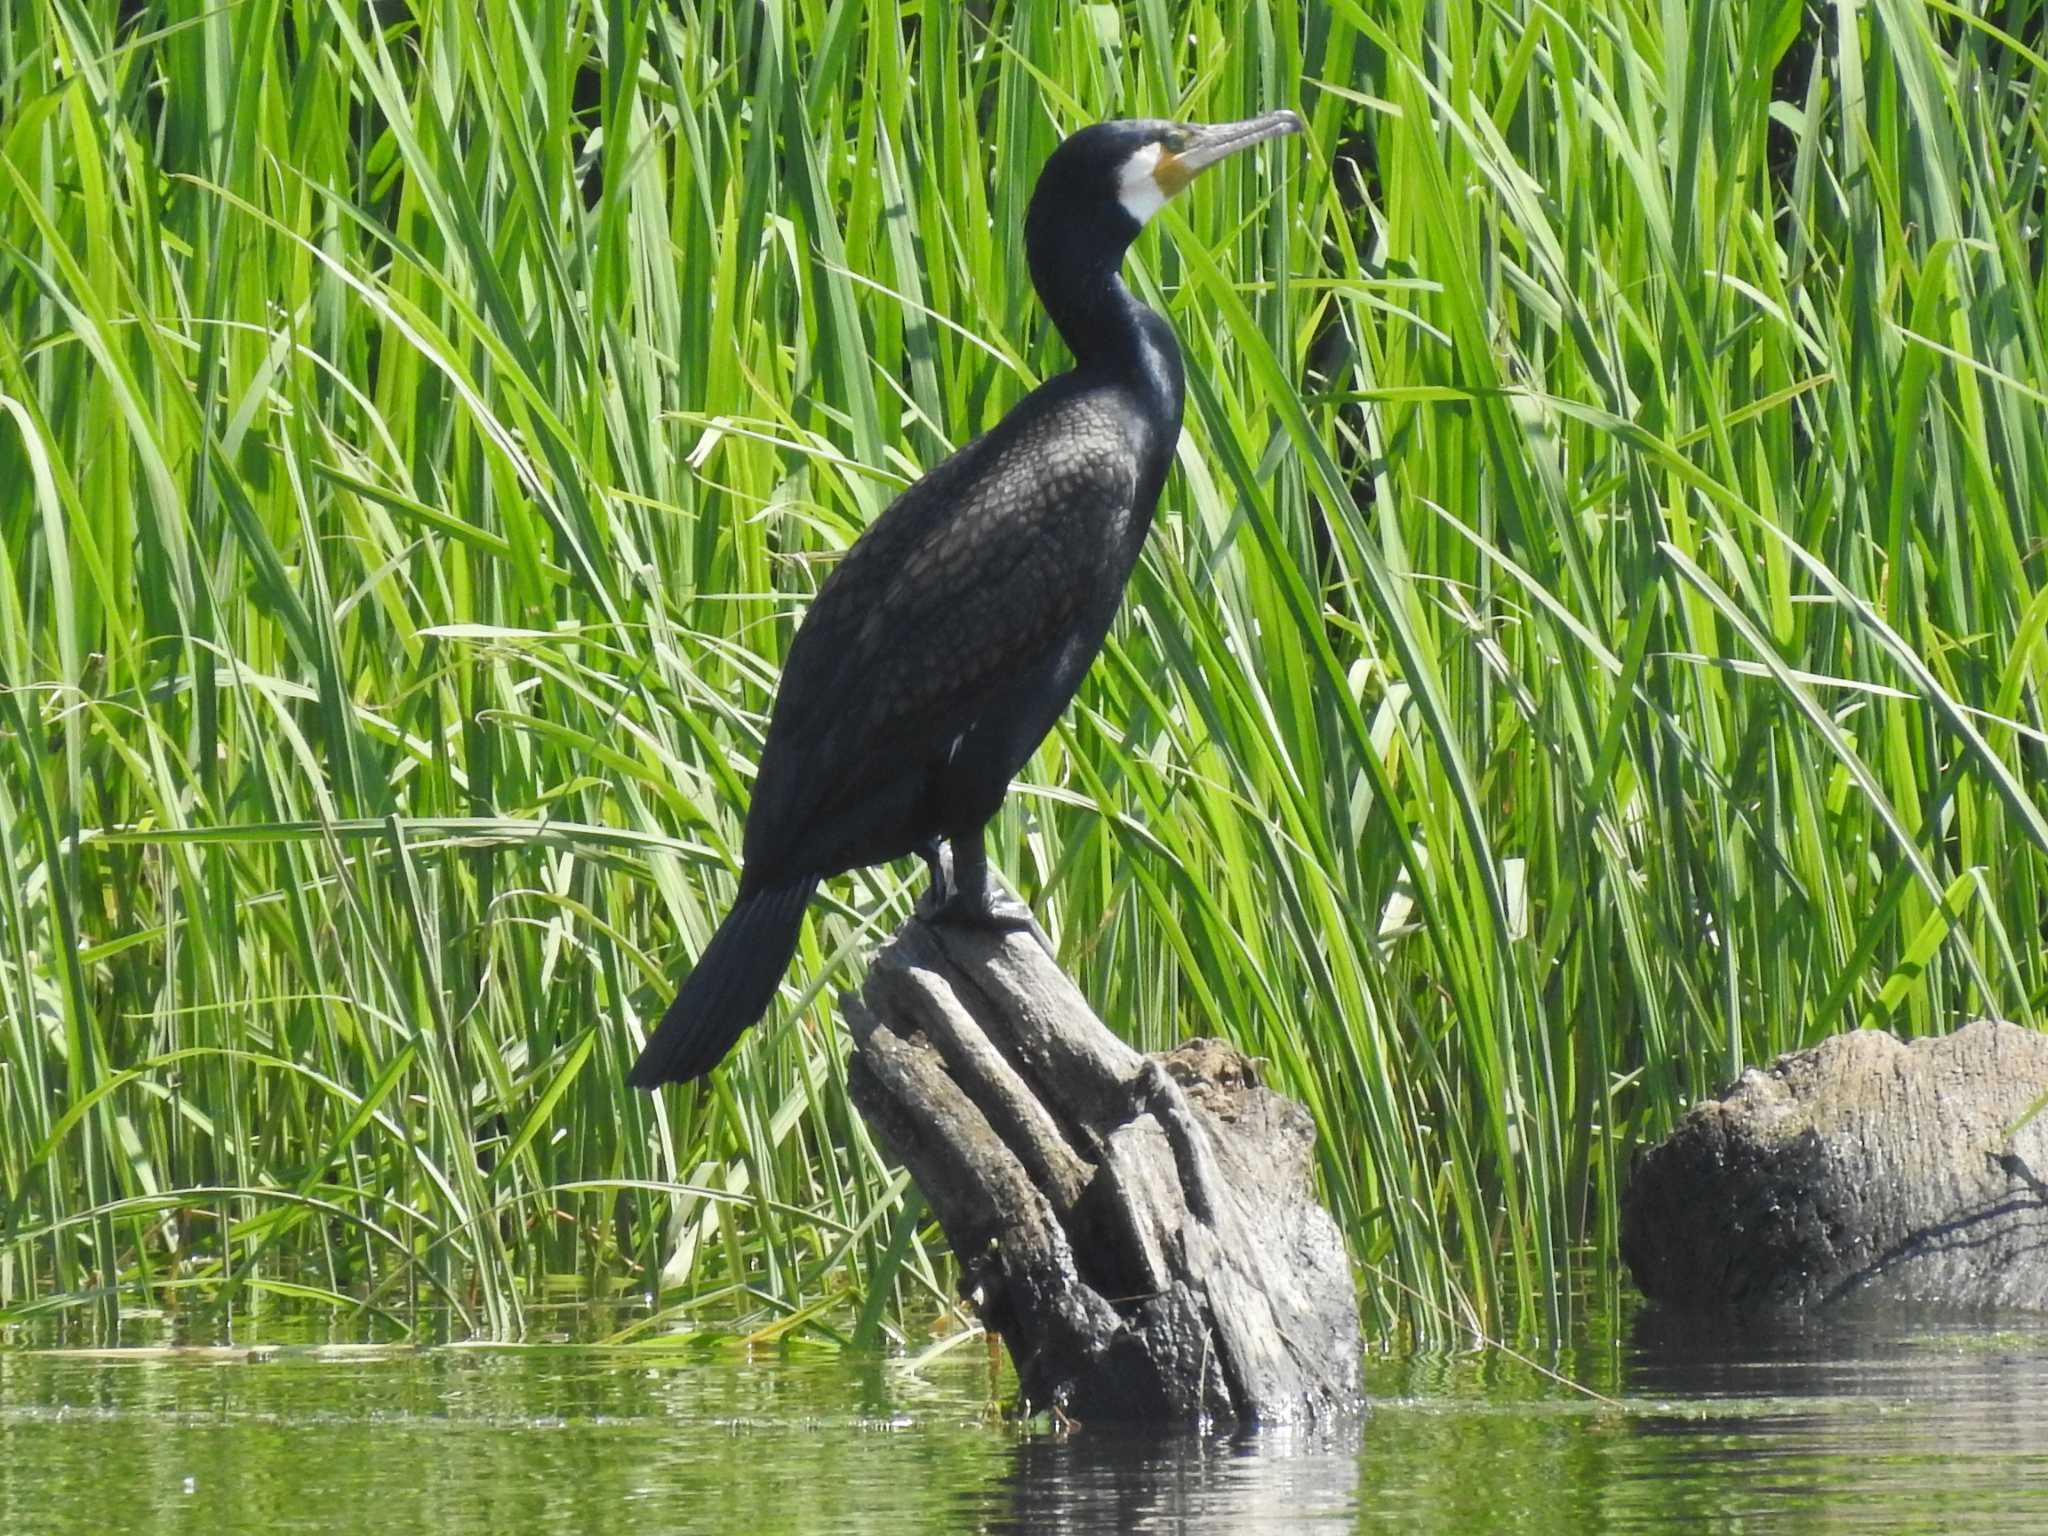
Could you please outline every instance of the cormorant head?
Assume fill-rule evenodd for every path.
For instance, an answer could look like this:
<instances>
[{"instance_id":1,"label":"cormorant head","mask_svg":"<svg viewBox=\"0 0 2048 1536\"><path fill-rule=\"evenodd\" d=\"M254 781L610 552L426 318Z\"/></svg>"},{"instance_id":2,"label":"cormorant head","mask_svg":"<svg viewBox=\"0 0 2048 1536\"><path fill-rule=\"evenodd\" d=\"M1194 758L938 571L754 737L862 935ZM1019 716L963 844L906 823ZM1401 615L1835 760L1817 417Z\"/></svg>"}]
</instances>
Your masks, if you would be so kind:
<instances>
[{"instance_id":1,"label":"cormorant head","mask_svg":"<svg viewBox=\"0 0 2048 1536\"><path fill-rule=\"evenodd\" d=\"M1026 221L1026 239L1034 281L1043 295L1049 286L1087 280L1114 266L1147 221L1205 168L1244 148L1303 129L1302 119L1290 110L1279 110L1240 122L1206 125L1151 119L1117 120L1090 125L1069 136L1048 159L1035 188Z\"/></svg>"}]
</instances>

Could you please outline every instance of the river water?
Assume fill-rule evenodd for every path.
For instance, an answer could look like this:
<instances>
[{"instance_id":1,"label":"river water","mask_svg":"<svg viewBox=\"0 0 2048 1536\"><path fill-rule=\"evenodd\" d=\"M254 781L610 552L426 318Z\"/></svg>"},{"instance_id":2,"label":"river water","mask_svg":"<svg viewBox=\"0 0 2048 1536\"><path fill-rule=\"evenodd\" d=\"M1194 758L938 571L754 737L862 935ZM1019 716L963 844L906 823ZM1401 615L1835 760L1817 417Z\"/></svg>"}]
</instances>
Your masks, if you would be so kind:
<instances>
[{"instance_id":1,"label":"river water","mask_svg":"<svg viewBox=\"0 0 2048 1536\"><path fill-rule=\"evenodd\" d=\"M1542 1367L1496 1350L1370 1359L1371 1411L1354 1425L1238 1435L1023 1429L999 1418L1000 1382L978 1340L921 1369L822 1352L681 1354L559 1345L517 1349L425 1348L302 1342L252 1348L0 1349L0 1533L421 1531L457 1533L1098 1532L1809 1530L2048 1532L2048 1319L2021 1315L1954 1317L1886 1309L1761 1328L1636 1312L1593 1319Z\"/></svg>"}]
</instances>

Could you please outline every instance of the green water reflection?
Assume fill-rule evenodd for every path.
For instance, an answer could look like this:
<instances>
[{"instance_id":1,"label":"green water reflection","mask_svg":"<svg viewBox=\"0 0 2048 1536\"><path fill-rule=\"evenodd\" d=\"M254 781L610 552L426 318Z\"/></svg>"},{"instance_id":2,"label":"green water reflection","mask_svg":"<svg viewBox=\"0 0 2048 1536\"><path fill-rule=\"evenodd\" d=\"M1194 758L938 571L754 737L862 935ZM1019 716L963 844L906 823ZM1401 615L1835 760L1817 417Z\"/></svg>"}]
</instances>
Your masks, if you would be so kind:
<instances>
[{"instance_id":1,"label":"green water reflection","mask_svg":"<svg viewBox=\"0 0 2048 1536\"><path fill-rule=\"evenodd\" d=\"M1553 1364L1602 1393L1598 1401L1497 1352L1374 1359L1368 1368L1374 1411L1356 1426L1244 1436L1028 1432L997 1421L988 1361L973 1346L922 1372L837 1358L651 1357L615 1351L340 1348L301 1343L254 1352L0 1350L0 1532L232 1532L397 1529L446 1532L976 1532L1400 1530L2048 1530L2048 1320L2010 1316L1957 1321L1892 1311L1763 1330L1647 1316L1593 1324Z\"/></svg>"}]
</instances>

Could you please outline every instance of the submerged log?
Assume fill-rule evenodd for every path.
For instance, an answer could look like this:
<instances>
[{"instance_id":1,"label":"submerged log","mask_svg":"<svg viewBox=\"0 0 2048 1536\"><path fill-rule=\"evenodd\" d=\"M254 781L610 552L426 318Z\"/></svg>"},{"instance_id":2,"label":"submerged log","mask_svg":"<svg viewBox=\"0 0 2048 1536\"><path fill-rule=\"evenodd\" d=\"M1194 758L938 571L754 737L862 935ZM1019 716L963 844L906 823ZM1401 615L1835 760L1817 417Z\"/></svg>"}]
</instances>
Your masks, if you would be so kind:
<instances>
[{"instance_id":1,"label":"submerged log","mask_svg":"<svg viewBox=\"0 0 2048 1536\"><path fill-rule=\"evenodd\" d=\"M1143 1056L1113 1036L1034 938L911 923L874 959L861 994L842 999L856 1045L848 1077L854 1101L886 1149L909 1168L961 1261L964 1292L1011 1351L1026 1413L1057 1409L1078 1419L1296 1421L1347 1412L1360 1404L1361 1341L1351 1270L1337 1226L1315 1199L1310 1174L1314 1129L1306 1110L1258 1084L1253 1062L1223 1043L1198 1039L1162 1056Z\"/></svg>"},{"instance_id":2,"label":"submerged log","mask_svg":"<svg viewBox=\"0 0 2048 1536\"><path fill-rule=\"evenodd\" d=\"M2048 1035L1985 1019L1950 1035L1904 1044L1884 1032L1854 1031L1746 1074L1721 1098L1694 1106L1668 1140L1640 1156L1622 1200L1621 1252L1646 1296L1678 1306L1814 1305L1854 1296L1975 1306L2048 1306L2048 1112L2014 1127L2048 1090Z\"/></svg>"}]
</instances>

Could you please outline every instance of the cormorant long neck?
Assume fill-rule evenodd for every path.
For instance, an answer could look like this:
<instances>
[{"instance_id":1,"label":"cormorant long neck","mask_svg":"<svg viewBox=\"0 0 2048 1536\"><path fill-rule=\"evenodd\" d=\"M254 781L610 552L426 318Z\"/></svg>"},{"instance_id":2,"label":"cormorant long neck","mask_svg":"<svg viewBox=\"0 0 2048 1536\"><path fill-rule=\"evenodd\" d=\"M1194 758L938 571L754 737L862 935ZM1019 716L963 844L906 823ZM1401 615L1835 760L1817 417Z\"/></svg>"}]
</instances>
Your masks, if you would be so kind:
<instances>
[{"instance_id":1,"label":"cormorant long neck","mask_svg":"<svg viewBox=\"0 0 2048 1536\"><path fill-rule=\"evenodd\" d=\"M1147 398L1169 439L1179 428L1185 379L1178 345L1167 322L1137 299L1122 280L1119 270L1131 236L1105 238L1099 228L1074 229L1035 216L1027 222L1027 248L1033 285L1081 370L1112 377L1135 386Z\"/></svg>"}]
</instances>

